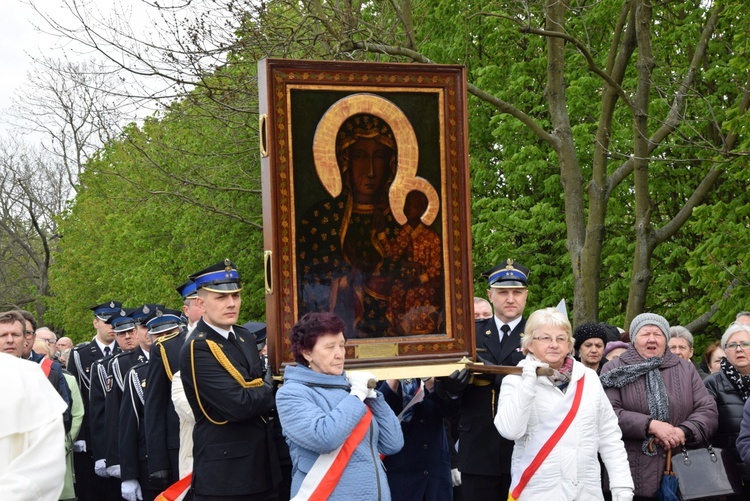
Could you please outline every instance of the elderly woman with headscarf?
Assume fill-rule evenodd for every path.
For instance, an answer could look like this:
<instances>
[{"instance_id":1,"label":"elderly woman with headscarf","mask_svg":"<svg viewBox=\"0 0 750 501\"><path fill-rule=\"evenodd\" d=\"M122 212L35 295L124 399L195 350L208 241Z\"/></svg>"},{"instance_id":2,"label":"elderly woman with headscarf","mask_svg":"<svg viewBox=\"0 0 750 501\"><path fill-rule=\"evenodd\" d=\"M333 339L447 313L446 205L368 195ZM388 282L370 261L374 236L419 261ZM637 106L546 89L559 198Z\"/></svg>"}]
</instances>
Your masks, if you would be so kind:
<instances>
[{"instance_id":1,"label":"elderly woman with headscarf","mask_svg":"<svg viewBox=\"0 0 750 501\"><path fill-rule=\"evenodd\" d=\"M708 376L704 381L709 393L715 398L718 409L719 417L718 429L712 445L731 451L743 475L745 487L745 495L742 499L750 499L750 465L745 466L738 451L737 439L740 433L740 427L743 417L743 409L750 396L750 325L745 325L733 323L727 328L721 339L721 346L726 355L720 360L720 370Z\"/></svg>"},{"instance_id":2,"label":"elderly woman with headscarf","mask_svg":"<svg viewBox=\"0 0 750 501\"><path fill-rule=\"evenodd\" d=\"M634 317L630 327L631 345L625 353L605 364L602 370L601 381L617 415L625 444L635 487L636 499L655 499L665 466L664 451L685 445L694 446L709 441L715 432L718 418L716 405L691 363L680 358L666 348L670 335L669 324L664 317L651 313L644 313Z\"/></svg>"},{"instance_id":3,"label":"elderly woman with headscarf","mask_svg":"<svg viewBox=\"0 0 750 501\"><path fill-rule=\"evenodd\" d=\"M495 425L502 436L515 441L511 467L512 480L509 499L528 501L535 500L548 501L553 490L557 500L603 500L598 454L608 469L613 501L630 501L633 496L633 485L616 416L595 372L571 357L573 342L570 324L566 316L553 307L534 311L527 321L521 341L521 347L526 356L518 365L523 368L522 376L510 375L504 377L499 397ZM536 370L541 367L554 369L553 376L538 376Z\"/></svg>"}]
</instances>

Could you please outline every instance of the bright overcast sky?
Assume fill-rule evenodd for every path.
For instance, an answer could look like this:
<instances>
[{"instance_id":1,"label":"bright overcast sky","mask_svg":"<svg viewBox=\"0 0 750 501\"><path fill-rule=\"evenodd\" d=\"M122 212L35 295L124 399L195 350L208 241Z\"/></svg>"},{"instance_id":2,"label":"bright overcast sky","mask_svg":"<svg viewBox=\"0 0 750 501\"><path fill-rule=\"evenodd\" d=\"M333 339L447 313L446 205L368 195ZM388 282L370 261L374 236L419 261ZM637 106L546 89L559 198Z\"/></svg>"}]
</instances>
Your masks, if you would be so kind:
<instances>
[{"instance_id":1,"label":"bright overcast sky","mask_svg":"<svg viewBox=\"0 0 750 501\"><path fill-rule=\"evenodd\" d=\"M44 26L44 22L34 10L28 5L29 1L33 2L39 10L58 20L70 19L71 15L60 0L0 0L2 7L0 11L0 66L2 70L2 78L0 78L0 136L8 132L7 112L12 103L11 99L26 82L26 74L33 68L32 56L38 57L42 54L54 58L63 58L60 40L35 30L35 26ZM131 22L140 18L145 19L144 7L140 0L87 0L80 2L105 13L111 12L114 4L118 5L121 12L124 5L128 6L129 16ZM68 50L68 57L77 58Z\"/></svg>"},{"instance_id":2,"label":"bright overcast sky","mask_svg":"<svg viewBox=\"0 0 750 501\"><path fill-rule=\"evenodd\" d=\"M19 0L2 0L3 4L2 11L0 15L0 65L3 69L0 81L0 112L4 116L7 109L11 104L11 97L23 83L25 79L25 75L31 64L28 52L38 54L40 45L50 47L54 41L40 36L34 32L30 19L34 14L30 7ZM56 0L46 0L47 3L52 3Z\"/></svg>"}]
</instances>

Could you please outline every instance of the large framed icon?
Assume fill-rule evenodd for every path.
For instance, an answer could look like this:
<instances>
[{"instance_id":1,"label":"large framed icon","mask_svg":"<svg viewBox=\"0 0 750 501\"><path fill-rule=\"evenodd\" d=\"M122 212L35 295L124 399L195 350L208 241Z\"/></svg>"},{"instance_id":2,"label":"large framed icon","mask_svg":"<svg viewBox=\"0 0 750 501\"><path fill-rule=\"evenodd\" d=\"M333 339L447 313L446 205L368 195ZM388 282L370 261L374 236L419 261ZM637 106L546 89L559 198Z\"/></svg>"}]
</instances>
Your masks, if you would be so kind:
<instances>
[{"instance_id":1,"label":"large framed icon","mask_svg":"<svg viewBox=\"0 0 750 501\"><path fill-rule=\"evenodd\" d=\"M258 64L266 289L269 358L277 372L293 360L287 333L305 312L332 311L344 319L347 342L347 367L401 367L451 362L474 355L473 306L467 141L465 69L460 66L265 59Z\"/></svg>"}]
</instances>

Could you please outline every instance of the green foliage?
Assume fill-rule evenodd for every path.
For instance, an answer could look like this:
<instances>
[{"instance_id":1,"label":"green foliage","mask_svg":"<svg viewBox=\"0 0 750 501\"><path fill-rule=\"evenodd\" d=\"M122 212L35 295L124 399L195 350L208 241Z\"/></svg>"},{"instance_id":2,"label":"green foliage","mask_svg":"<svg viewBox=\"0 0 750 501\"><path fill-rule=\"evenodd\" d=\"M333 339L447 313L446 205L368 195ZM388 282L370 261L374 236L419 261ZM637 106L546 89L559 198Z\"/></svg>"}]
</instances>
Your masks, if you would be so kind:
<instances>
[{"instance_id":1,"label":"green foliage","mask_svg":"<svg viewBox=\"0 0 750 501\"><path fill-rule=\"evenodd\" d=\"M412 50L435 62L466 65L469 83L508 106L498 107L471 94L468 107L474 279L478 296L487 288L479 274L511 256L532 268L530 309L554 305L563 297L571 306L574 290L571 249L566 226L566 201L561 179L561 160L554 148L517 117L520 113L546 133L554 136L548 93L548 39L529 30L545 28L544 2L417 0L408 3L414 30L408 33L401 20L406 2L289 2L275 0L244 22L226 66L207 78L207 89L194 91L140 127L133 126L117 141L108 145L87 168L74 208L59 221L63 239L51 282L55 296L48 301L56 322L78 336L89 335L87 305L115 296L132 304L148 300L177 304L173 289L188 273L224 257L233 257L245 274L247 291L243 312L250 318L263 318L259 190L255 106L255 60L266 55L310 58L412 61L383 47ZM665 315L672 324L687 324L719 305L698 346L716 336L739 309L748 309L750 246L747 153L750 147L748 114L741 104L748 79L748 11L737 2L725 6L706 52L695 69L685 100L675 111L680 123L649 155L650 237L655 235L679 214L710 169L719 167L723 175L679 230L654 248L645 308ZM665 123L686 76L712 5L692 0L653 4L651 93L648 105L648 131L654 135ZM599 282L599 319L623 326L636 250L633 175L611 188L605 216L599 275L583 286ZM596 134L602 119L602 96L606 85L573 42L566 42L564 68L566 108L584 195L578 203L587 219L591 209L588 191L595 169ZM622 49L611 46L618 18L628 2L607 0L599 2L569 2L564 33L580 42L598 69L607 71L609 55ZM627 165L634 152L633 109L620 98L613 113L604 168L608 176ZM625 70L620 92L632 100L637 90L636 51ZM351 48L361 41L379 45L370 51ZM320 3L322 11L307 10Z\"/></svg>"},{"instance_id":2,"label":"green foliage","mask_svg":"<svg viewBox=\"0 0 750 501\"><path fill-rule=\"evenodd\" d=\"M120 139L107 145L89 165L80 180L79 193L71 210L59 222L63 237L56 265L52 271L51 285L55 295L48 300L50 321L79 341L91 335L89 306L108 299L118 299L131 308L147 302L162 303L179 310L182 301L175 289L189 274L227 257L237 264L243 280L244 294L243 319L262 320L265 316L263 285L259 160L256 129L241 124L253 120L220 105L215 93L210 100L196 92L158 118L149 119L142 127L131 126ZM248 107L247 90L236 90L217 97Z\"/></svg>"}]
</instances>

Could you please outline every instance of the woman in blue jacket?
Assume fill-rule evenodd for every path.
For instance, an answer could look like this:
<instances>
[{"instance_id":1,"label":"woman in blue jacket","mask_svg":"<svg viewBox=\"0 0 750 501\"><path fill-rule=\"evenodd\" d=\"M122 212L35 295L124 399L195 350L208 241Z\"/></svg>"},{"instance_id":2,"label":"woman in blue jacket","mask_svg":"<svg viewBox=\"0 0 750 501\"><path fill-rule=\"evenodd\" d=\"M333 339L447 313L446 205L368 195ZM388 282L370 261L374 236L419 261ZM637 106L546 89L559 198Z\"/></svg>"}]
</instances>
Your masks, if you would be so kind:
<instances>
[{"instance_id":1,"label":"woman in blue jacket","mask_svg":"<svg viewBox=\"0 0 750 501\"><path fill-rule=\"evenodd\" d=\"M277 410L293 463L291 499L307 499L314 495L333 500L391 500L386 474L379 454L396 454L403 447L403 437L398 420L380 393L374 389L375 378L371 373L359 372L344 373L345 338L343 334L344 322L334 314L313 312L303 316L290 331L291 349L298 366L288 366L284 372L284 383L276 394Z\"/></svg>"}]
</instances>

